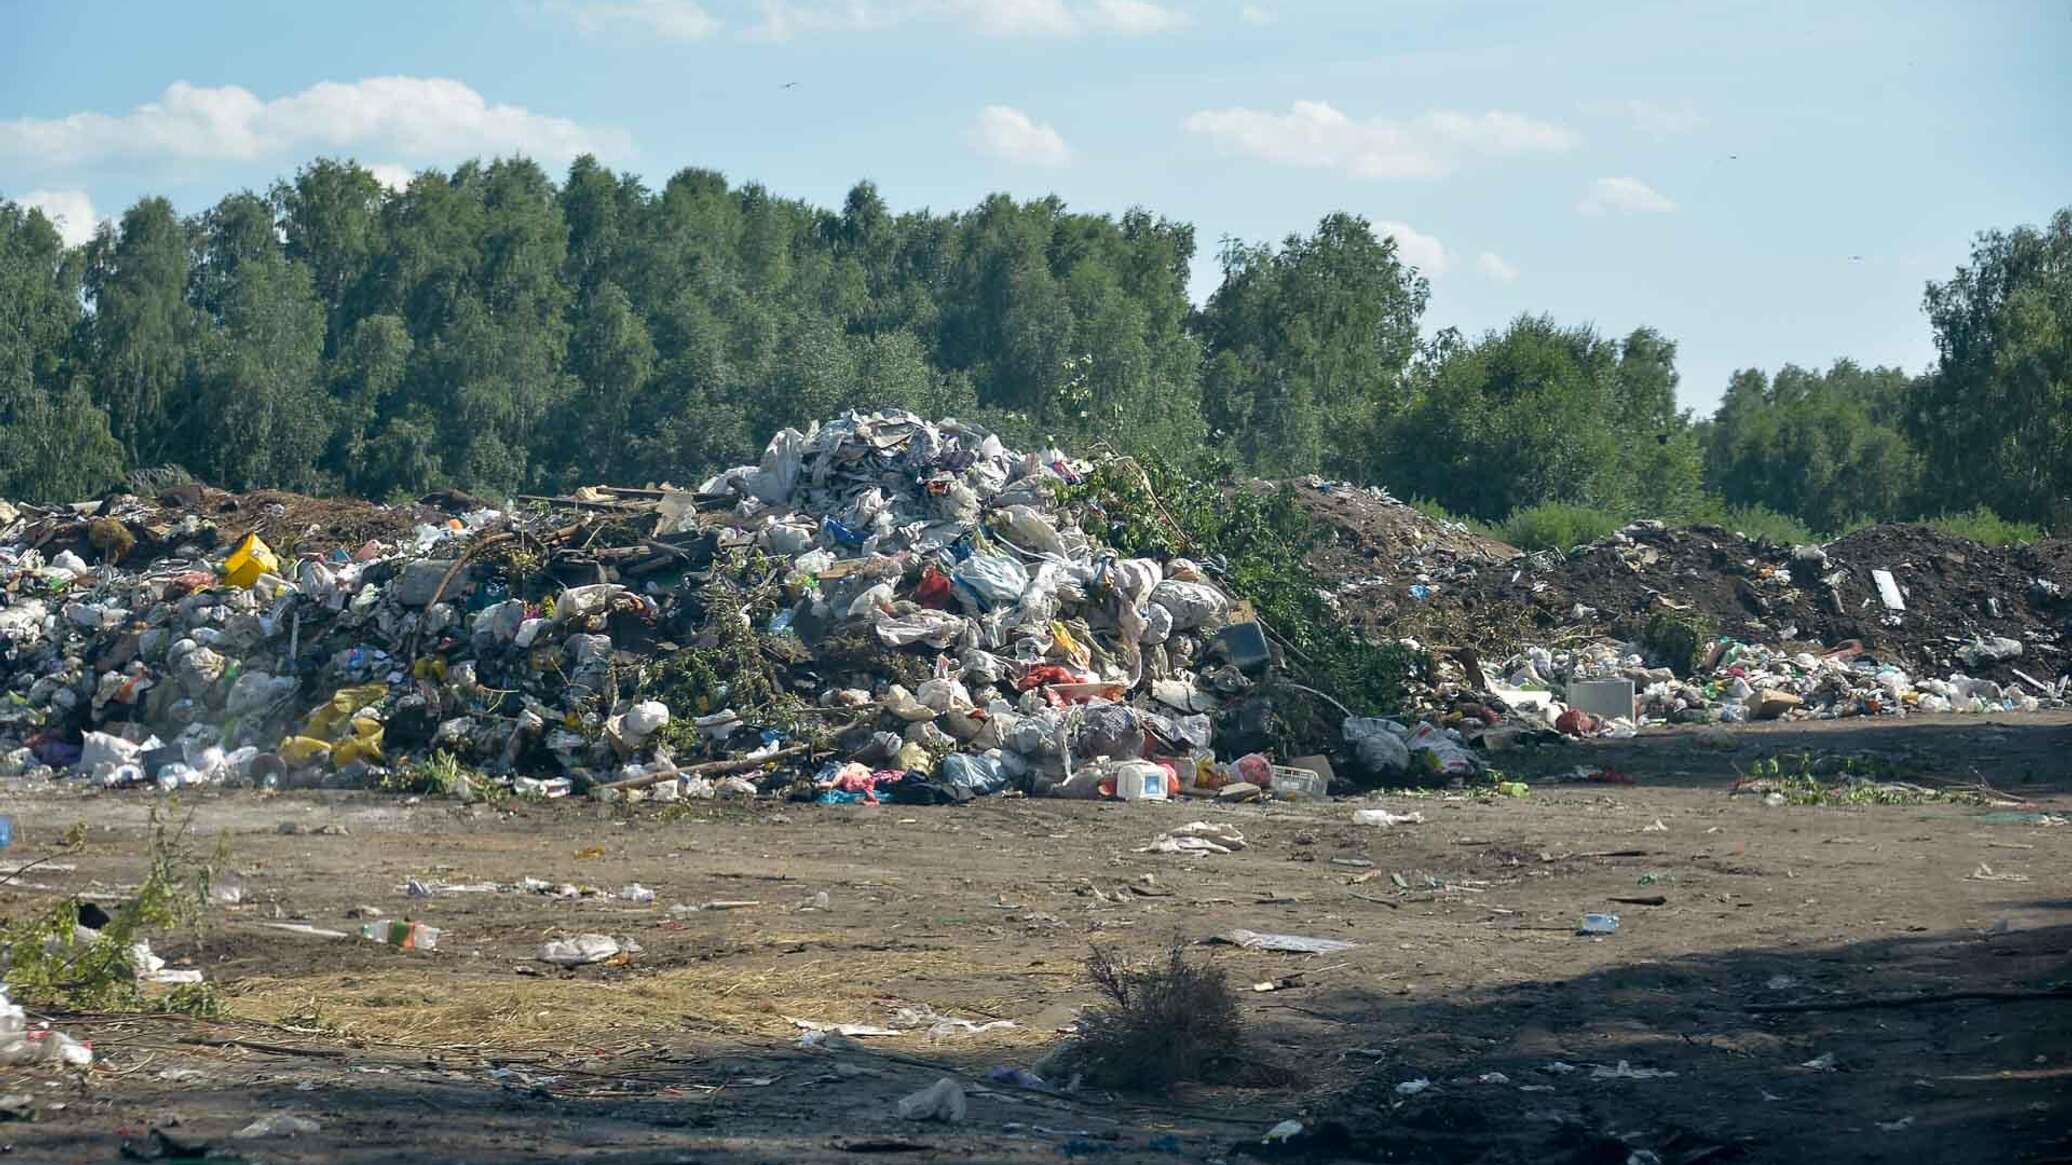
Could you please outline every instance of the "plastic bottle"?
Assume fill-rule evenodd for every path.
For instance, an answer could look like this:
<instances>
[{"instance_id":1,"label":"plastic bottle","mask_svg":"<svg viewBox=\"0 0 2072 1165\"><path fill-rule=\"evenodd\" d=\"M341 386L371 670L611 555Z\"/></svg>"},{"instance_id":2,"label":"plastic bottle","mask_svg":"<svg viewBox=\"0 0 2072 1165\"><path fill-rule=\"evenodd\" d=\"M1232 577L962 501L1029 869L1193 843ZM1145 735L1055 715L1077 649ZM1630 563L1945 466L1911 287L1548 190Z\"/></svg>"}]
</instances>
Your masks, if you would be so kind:
<instances>
[{"instance_id":1,"label":"plastic bottle","mask_svg":"<svg viewBox=\"0 0 2072 1165\"><path fill-rule=\"evenodd\" d=\"M360 931L361 937L371 941L381 942L405 949L434 950L442 933L440 929L419 922L398 920L363 924Z\"/></svg>"}]
</instances>

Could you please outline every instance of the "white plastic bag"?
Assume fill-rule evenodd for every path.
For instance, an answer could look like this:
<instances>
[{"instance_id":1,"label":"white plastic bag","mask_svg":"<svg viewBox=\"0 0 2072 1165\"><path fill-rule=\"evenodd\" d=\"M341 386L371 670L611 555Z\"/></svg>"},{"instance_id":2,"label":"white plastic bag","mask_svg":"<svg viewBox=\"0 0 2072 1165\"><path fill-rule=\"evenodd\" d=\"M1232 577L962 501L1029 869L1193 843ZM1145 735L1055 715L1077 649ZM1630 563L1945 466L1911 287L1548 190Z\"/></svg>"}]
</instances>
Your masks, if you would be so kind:
<instances>
[{"instance_id":1,"label":"white plastic bag","mask_svg":"<svg viewBox=\"0 0 2072 1165\"><path fill-rule=\"evenodd\" d=\"M1151 601L1165 608L1171 615L1173 631L1182 631L1199 628L1221 619L1229 607L1229 601L1222 593L1208 584L1165 580L1152 589Z\"/></svg>"},{"instance_id":2,"label":"white plastic bag","mask_svg":"<svg viewBox=\"0 0 2072 1165\"><path fill-rule=\"evenodd\" d=\"M982 609L990 609L1011 605L1020 600L1030 583L1028 571L1018 560L1004 555L976 554L958 566L953 577L961 589L968 592Z\"/></svg>"}]
</instances>

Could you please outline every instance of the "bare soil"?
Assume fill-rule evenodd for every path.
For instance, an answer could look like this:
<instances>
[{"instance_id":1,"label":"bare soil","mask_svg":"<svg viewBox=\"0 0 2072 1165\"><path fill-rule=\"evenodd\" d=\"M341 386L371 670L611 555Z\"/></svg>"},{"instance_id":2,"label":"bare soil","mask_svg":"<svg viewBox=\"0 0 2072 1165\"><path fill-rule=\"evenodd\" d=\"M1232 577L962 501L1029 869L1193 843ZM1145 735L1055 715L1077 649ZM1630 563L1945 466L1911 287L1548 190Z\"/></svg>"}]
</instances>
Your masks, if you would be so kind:
<instances>
[{"instance_id":1,"label":"bare soil","mask_svg":"<svg viewBox=\"0 0 2072 1165\"><path fill-rule=\"evenodd\" d=\"M38 1118L0 1131L15 1158L50 1163L165 1157L151 1130L214 1150L207 1160L724 1162L1337 1160L1410 1162L2045 1161L2072 1159L2072 998L1928 998L1960 992L2040 993L2072 987L2072 828L2039 815L2072 811L2072 714L1765 726L1505 755L1533 787L1524 799L1438 794L1274 807L988 800L962 807L463 805L366 793L183 796L197 835L225 837L246 900L213 909L203 935L161 939L159 953L201 967L225 998L224 1018L57 1015L57 1025L96 1044L91 1074L0 1071L0 1093L28 1095ZM1261 1089L1208 1081L1167 1095L1049 1094L985 1083L993 1065L1030 1066L1094 997L1082 965L1091 943L1142 956L1239 928L1349 940L1353 950L1316 956L1201 946L1229 972L1260 1053L1297 1082ZM85 795L40 786L3 795L17 837L5 866L42 856L72 820L91 823L88 851L0 887L0 913L17 918L67 892L113 902L140 876L150 799L137 793ZM1982 781L2024 803L1777 807L1726 790L1757 758L1795 752L1877 755L1920 780ZM356 933L368 908L445 928L436 952L297 935L265 925L289 921ZM643 950L626 961L561 971L533 958L543 938L590 931L633 937ZM1161 831L1196 819L1236 824L1249 848L1203 859L1137 852ZM957 1126L901 1120L896 1101L946 1075L964 1081L970 1116ZM512 891L406 896L407 880L512 883L526 876L602 889L580 901ZM879 1024L909 1032L802 1049L794 1020ZM319 1121L317 1134L238 1140L230 1135L259 1116L285 1111ZM902 1007L1017 1027L931 1040ZM1422 811L1425 822L1383 830L1350 823L1354 808ZM1577 765L1625 773L1634 785L1554 782ZM1574 933L1591 910L1621 915L1614 935ZM1307 1131L1278 1148L1260 1137L1288 1118ZM615 897L635 881L658 891L646 906ZM671 914L670 905L754 904Z\"/></svg>"}]
</instances>

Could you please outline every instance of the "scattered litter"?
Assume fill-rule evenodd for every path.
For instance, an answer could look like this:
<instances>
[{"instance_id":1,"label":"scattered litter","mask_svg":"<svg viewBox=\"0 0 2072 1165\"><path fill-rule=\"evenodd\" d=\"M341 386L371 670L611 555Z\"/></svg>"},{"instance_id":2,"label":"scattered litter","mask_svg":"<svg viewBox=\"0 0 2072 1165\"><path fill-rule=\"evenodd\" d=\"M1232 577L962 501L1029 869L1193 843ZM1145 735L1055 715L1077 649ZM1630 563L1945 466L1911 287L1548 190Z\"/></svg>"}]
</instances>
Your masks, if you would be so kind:
<instances>
[{"instance_id":1,"label":"scattered litter","mask_svg":"<svg viewBox=\"0 0 2072 1165\"><path fill-rule=\"evenodd\" d=\"M1360 809L1354 811L1352 819L1354 824L1386 828L1406 824L1422 824L1425 820L1423 814L1415 811L1402 814L1393 813L1385 809Z\"/></svg>"},{"instance_id":2,"label":"scattered litter","mask_svg":"<svg viewBox=\"0 0 2072 1165\"><path fill-rule=\"evenodd\" d=\"M32 1028L28 1026L24 1010L10 1000L5 984L0 982L0 1066L48 1066L82 1068L90 1067L94 1058L91 1044L82 1042L45 1024Z\"/></svg>"},{"instance_id":3,"label":"scattered litter","mask_svg":"<svg viewBox=\"0 0 2072 1165\"><path fill-rule=\"evenodd\" d=\"M1277 1123L1262 1136L1261 1143L1268 1144L1284 1143L1304 1133L1305 1125L1300 1120L1288 1119Z\"/></svg>"},{"instance_id":4,"label":"scattered litter","mask_svg":"<svg viewBox=\"0 0 2072 1165\"><path fill-rule=\"evenodd\" d=\"M1394 1087L1395 1095L1402 1097L1411 1097L1419 1094L1432 1087L1432 1081L1427 1078L1420 1077L1397 1083Z\"/></svg>"},{"instance_id":5,"label":"scattered litter","mask_svg":"<svg viewBox=\"0 0 2072 1165\"><path fill-rule=\"evenodd\" d=\"M928 1087L903 1098L897 1104L898 1114L904 1119L952 1123L962 1123L967 1117L967 1104L965 1094L960 1084L952 1078L943 1077Z\"/></svg>"},{"instance_id":6,"label":"scattered litter","mask_svg":"<svg viewBox=\"0 0 2072 1165\"><path fill-rule=\"evenodd\" d=\"M907 1033L903 1030L877 1025L858 1023L837 1023L789 1018L794 1027L812 1033L833 1034L851 1038L900 1036Z\"/></svg>"},{"instance_id":7,"label":"scattered litter","mask_svg":"<svg viewBox=\"0 0 2072 1165\"><path fill-rule=\"evenodd\" d=\"M542 944L536 957L540 961L562 966L578 966L606 961L626 952L632 952L640 949L629 940L623 941L607 935L590 933L563 939L552 940Z\"/></svg>"},{"instance_id":8,"label":"scattered litter","mask_svg":"<svg viewBox=\"0 0 2072 1165\"><path fill-rule=\"evenodd\" d=\"M1589 1079L1620 1079L1641 1080L1673 1077L1678 1074L1673 1071L1648 1068L1633 1068L1626 1060L1619 1060L1615 1067L1607 1068L1601 1065L1592 1066Z\"/></svg>"},{"instance_id":9,"label":"scattered litter","mask_svg":"<svg viewBox=\"0 0 2072 1165\"><path fill-rule=\"evenodd\" d=\"M280 922L260 921L256 925L270 929L298 935L331 939L343 939L351 937L347 932L313 926L309 924Z\"/></svg>"},{"instance_id":10,"label":"scattered litter","mask_svg":"<svg viewBox=\"0 0 2072 1165\"><path fill-rule=\"evenodd\" d=\"M286 1137L314 1134L321 1131L321 1124L316 1120L290 1113L273 1113L258 1118L231 1134L235 1139L254 1139L279 1136Z\"/></svg>"},{"instance_id":11,"label":"scattered litter","mask_svg":"<svg viewBox=\"0 0 2072 1165\"><path fill-rule=\"evenodd\" d=\"M1830 1051L1803 1062L1798 1066L1815 1071L1835 1071L1837 1064L1837 1058L1834 1052Z\"/></svg>"},{"instance_id":12,"label":"scattered litter","mask_svg":"<svg viewBox=\"0 0 2072 1165\"><path fill-rule=\"evenodd\" d=\"M1161 834L1148 846L1140 848L1134 852L1201 854L1227 854L1247 848L1244 837L1237 827L1228 823L1214 823L1195 821Z\"/></svg>"},{"instance_id":13,"label":"scattered litter","mask_svg":"<svg viewBox=\"0 0 2072 1165\"><path fill-rule=\"evenodd\" d=\"M1609 935L1617 932L1620 925L1620 918L1618 914L1593 912L1584 914L1576 932L1580 935Z\"/></svg>"},{"instance_id":14,"label":"scattered litter","mask_svg":"<svg viewBox=\"0 0 2072 1165\"><path fill-rule=\"evenodd\" d=\"M1346 941L1284 934L1261 933L1243 929L1235 929L1213 937L1206 941L1223 943L1250 949L1313 954L1332 953L1356 948L1358 944Z\"/></svg>"}]
</instances>

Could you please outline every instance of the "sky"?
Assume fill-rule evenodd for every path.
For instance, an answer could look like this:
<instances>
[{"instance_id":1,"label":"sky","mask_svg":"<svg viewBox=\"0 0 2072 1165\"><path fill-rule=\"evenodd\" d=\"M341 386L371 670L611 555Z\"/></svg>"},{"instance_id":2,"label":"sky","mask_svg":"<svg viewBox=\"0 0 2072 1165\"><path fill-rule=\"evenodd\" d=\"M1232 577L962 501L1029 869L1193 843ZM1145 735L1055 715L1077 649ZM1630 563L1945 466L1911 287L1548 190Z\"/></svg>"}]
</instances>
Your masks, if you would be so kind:
<instances>
[{"instance_id":1,"label":"sky","mask_svg":"<svg viewBox=\"0 0 2072 1165\"><path fill-rule=\"evenodd\" d=\"M1965 262L1975 233L2042 222L2072 196L2072 3L2062 0L1743 2L1324 0L360 0L350 5L0 0L0 197L41 205L75 239L148 193L192 214L239 188L261 190L315 156L354 157L391 183L472 157L528 154L556 173L585 151L656 186L690 165L833 207L857 180L870 178L895 210L967 208L996 190L1116 215L1136 205L1196 227L1195 299L1214 291L1220 242L1280 240L1341 209L1372 220L1431 281L1425 328L1479 333L1531 312L1617 334L1648 324L1678 342L1682 404L1709 413L1734 369L1853 360L1920 371L1935 358L1921 291Z\"/></svg>"}]
</instances>

